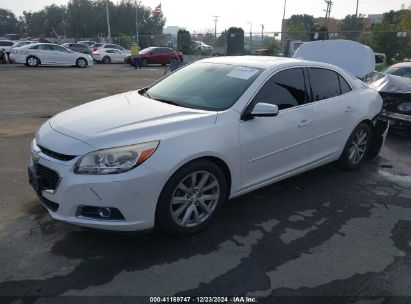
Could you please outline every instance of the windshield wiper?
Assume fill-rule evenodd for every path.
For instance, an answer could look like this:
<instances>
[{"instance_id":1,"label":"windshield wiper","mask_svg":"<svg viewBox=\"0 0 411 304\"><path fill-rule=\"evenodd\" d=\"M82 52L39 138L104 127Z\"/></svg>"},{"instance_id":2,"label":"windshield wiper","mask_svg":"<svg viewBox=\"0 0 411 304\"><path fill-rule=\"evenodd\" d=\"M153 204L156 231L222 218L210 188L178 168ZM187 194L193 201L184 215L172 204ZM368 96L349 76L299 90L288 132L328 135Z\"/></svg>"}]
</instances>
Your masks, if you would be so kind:
<instances>
[{"instance_id":1,"label":"windshield wiper","mask_svg":"<svg viewBox=\"0 0 411 304\"><path fill-rule=\"evenodd\" d=\"M185 106L181 103L179 103L171 100L163 99L157 99L155 98L154 100L165 103L172 105L179 106Z\"/></svg>"}]
</instances>

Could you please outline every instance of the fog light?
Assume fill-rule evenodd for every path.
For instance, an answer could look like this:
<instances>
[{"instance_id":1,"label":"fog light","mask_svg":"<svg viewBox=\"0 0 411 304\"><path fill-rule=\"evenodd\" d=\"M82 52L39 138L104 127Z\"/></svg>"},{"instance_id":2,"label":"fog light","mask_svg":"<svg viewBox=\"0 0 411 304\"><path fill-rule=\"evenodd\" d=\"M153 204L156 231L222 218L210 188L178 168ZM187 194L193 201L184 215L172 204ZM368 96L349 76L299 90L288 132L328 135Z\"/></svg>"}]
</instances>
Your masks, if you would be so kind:
<instances>
[{"instance_id":1,"label":"fog light","mask_svg":"<svg viewBox=\"0 0 411 304\"><path fill-rule=\"evenodd\" d=\"M110 208L100 208L98 211L98 215L102 217L103 218L110 218L111 216L111 212Z\"/></svg>"},{"instance_id":2,"label":"fog light","mask_svg":"<svg viewBox=\"0 0 411 304\"><path fill-rule=\"evenodd\" d=\"M125 219L121 212L116 208L108 207L103 207L85 206L81 206L77 209L76 216L78 217L96 220L105 220L124 221Z\"/></svg>"}]
</instances>

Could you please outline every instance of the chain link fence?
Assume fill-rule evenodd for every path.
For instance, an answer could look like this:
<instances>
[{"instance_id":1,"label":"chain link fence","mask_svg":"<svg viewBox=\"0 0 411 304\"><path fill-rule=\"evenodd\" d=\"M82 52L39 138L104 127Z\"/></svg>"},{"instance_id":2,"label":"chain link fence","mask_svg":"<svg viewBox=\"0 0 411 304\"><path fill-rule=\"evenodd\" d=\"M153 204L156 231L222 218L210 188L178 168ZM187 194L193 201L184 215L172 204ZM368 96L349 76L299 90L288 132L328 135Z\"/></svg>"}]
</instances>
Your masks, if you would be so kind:
<instances>
[{"instance_id":1,"label":"chain link fence","mask_svg":"<svg viewBox=\"0 0 411 304\"><path fill-rule=\"evenodd\" d=\"M239 38L243 41L244 49L243 54L284 56L291 57L300 45L311 41L320 40L347 39L359 42L372 48L374 52L380 54L381 64L386 65L405 60L411 60L411 30L381 30L379 31L346 31L324 32L309 32L305 31L295 32L281 32L245 33ZM227 54L227 39L233 38L226 32L216 34L202 33L190 34L188 38L192 46L189 49L185 48L185 55L199 55L206 56ZM162 47L169 47L180 51L177 37L170 34L163 34L161 35L139 35L138 38L140 48L144 48L153 46ZM56 43L75 42L87 40L98 42L119 44L125 48L129 49L136 40L136 36L119 36L110 38L104 37L87 37L73 38L61 37L48 40Z\"/></svg>"}]
</instances>

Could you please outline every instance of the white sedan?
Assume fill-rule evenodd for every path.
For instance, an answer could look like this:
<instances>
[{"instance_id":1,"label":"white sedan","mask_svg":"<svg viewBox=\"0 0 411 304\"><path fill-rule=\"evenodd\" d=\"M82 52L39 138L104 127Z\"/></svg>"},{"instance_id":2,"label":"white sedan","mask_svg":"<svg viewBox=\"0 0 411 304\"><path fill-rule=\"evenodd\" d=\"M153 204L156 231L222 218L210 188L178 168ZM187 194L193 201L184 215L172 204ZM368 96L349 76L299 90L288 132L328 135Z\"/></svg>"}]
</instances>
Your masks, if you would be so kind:
<instances>
[{"instance_id":1,"label":"white sedan","mask_svg":"<svg viewBox=\"0 0 411 304\"><path fill-rule=\"evenodd\" d=\"M31 67L36 67L40 65L52 65L71 66L75 66L83 68L93 64L93 60L91 56L86 54L74 52L66 48L56 44L46 43L35 43L11 49L10 59L17 63L21 63Z\"/></svg>"},{"instance_id":2,"label":"white sedan","mask_svg":"<svg viewBox=\"0 0 411 304\"><path fill-rule=\"evenodd\" d=\"M145 230L157 225L170 234L181 235L192 234L208 226L226 199L233 198L297 174L337 160L346 169L358 169L370 148L375 148L375 138L381 147L386 132L377 131L377 119L382 107L382 100L378 93L347 72L332 65L285 58L243 56L207 59L188 65L149 87L91 102L58 114L42 125L31 144L32 155L29 166L29 180L46 208L54 219L82 226L121 231Z\"/></svg>"},{"instance_id":3,"label":"white sedan","mask_svg":"<svg viewBox=\"0 0 411 304\"><path fill-rule=\"evenodd\" d=\"M114 49L98 49L92 53L93 59L98 62L105 63L103 64L118 63L123 63L125 62L125 58L127 55L118 50Z\"/></svg>"}]
</instances>

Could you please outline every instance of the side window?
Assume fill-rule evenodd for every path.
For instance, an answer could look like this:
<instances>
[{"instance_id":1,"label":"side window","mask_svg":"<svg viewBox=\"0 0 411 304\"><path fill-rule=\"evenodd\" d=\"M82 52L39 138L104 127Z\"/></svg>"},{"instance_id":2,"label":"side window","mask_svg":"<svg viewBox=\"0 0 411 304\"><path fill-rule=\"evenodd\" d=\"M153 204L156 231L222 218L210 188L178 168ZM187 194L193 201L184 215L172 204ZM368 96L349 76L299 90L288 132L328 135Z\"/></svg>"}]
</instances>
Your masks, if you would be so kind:
<instances>
[{"instance_id":1,"label":"side window","mask_svg":"<svg viewBox=\"0 0 411 304\"><path fill-rule=\"evenodd\" d=\"M319 68L309 68L309 73L311 86L313 94L313 101L319 101L325 99L332 98L341 95L339 78L336 72L330 70Z\"/></svg>"},{"instance_id":2,"label":"side window","mask_svg":"<svg viewBox=\"0 0 411 304\"><path fill-rule=\"evenodd\" d=\"M352 91L351 87L349 85L345 79L340 75L338 75L340 84L341 91L341 95L344 94L345 94Z\"/></svg>"},{"instance_id":3,"label":"side window","mask_svg":"<svg viewBox=\"0 0 411 304\"><path fill-rule=\"evenodd\" d=\"M259 102L275 104L279 107L279 111L285 109L304 104L306 101L306 95L303 68L294 68L292 69L285 70L276 74L264 84L253 100L252 104L254 105Z\"/></svg>"}]
</instances>

